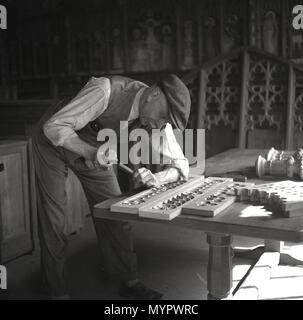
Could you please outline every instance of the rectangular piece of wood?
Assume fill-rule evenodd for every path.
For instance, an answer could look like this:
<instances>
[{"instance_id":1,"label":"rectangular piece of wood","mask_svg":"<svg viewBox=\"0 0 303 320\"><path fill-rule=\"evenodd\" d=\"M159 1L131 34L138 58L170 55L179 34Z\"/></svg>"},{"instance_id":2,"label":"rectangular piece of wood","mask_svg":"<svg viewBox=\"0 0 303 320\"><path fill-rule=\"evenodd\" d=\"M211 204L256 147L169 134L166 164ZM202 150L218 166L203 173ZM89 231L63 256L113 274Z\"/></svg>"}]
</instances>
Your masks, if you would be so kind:
<instances>
[{"instance_id":1,"label":"rectangular piece of wood","mask_svg":"<svg viewBox=\"0 0 303 320\"><path fill-rule=\"evenodd\" d=\"M189 203L185 204L182 210L182 214L188 214L209 217L213 217L222 212L237 200L235 189L236 188L240 189L241 188L249 187L253 185L253 183L249 183L229 182L230 183L223 184L214 190L210 191L194 200Z\"/></svg>"},{"instance_id":2,"label":"rectangular piece of wood","mask_svg":"<svg viewBox=\"0 0 303 320\"><path fill-rule=\"evenodd\" d=\"M139 210L142 206L147 205L154 202L154 201L163 199L172 196L173 194L180 193L195 186L205 179L203 176L193 175L189 177L188 181L180 181L163 185L149 189L141 191L141 192L121 201L116 203L111 206L111 211L116 212L138 214Z\"/></svg>"}]
</instances>

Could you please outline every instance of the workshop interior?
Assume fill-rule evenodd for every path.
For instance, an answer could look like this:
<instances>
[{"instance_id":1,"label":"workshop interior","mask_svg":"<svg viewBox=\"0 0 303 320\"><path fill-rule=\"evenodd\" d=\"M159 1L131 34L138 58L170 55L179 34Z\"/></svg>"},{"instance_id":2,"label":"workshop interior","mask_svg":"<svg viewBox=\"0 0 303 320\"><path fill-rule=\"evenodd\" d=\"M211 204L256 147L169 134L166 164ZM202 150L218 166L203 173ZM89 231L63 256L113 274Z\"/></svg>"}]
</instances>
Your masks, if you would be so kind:
<instances>
[{"instance_id":1,"label":"workshop interior","mask_svg":"<svg viewBox=\"0 0 303 320\"><path fill-rule=\"evenodd\" d=\"M303 300L303 7L294 0L24 0L2 0L0 9L0 267L0 300L161 300ZM147 142L153 130L164 132L165 143L158 145L151 138L149 147L144 148L144 138L134 147L134 137L125 148L121 147L133 127L147 129ZM104 128L118 134L118 145L112 161L102 147L100 133ZM167 163L147 163L142 155L148 148L168 158ZM123 159L141 147L141 151L133 157L139 161L133 165ZM122 123L126 124L127 134L121 133Z\"/></svg>"}]
</instances>

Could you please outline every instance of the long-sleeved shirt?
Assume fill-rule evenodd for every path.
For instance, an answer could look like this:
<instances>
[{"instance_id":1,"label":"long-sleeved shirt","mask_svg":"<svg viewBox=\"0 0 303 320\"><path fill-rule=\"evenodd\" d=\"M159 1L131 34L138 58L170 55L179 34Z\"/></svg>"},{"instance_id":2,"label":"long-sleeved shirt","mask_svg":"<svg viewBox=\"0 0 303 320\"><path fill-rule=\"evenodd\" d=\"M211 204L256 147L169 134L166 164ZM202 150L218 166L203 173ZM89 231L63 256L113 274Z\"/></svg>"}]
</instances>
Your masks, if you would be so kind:
<instances>
[{"instance_id":1,"label":"long-sleeved shirt","mask_svg":"<svg viewBox=\"0 0 303 320\"><path fill-rule=\"evenodd\" d=\"M65 140L71 137L77 136L77 131L82 129L90 122L98 118L107 108L111 91L111 87L110 80L105 77L96 78L92 77L76 96L64 107L56 113L44 124L43 131L47 138L56 146L63 146ZM185 157L180 146L177 141L173 132L172 126L168 123L161 133L153 134L152 151L162 156L163 162L168 167L173 167L178 169L182 178L187 178L189 171L188 161ZM139 118L139 106L140 98L147 85L140 83L144 86L139 90L134 99L130 113L128 118L128 122L135 120ZM161 134L162 139L157 139L157 134Z\"/></svg>"}]
</instances>

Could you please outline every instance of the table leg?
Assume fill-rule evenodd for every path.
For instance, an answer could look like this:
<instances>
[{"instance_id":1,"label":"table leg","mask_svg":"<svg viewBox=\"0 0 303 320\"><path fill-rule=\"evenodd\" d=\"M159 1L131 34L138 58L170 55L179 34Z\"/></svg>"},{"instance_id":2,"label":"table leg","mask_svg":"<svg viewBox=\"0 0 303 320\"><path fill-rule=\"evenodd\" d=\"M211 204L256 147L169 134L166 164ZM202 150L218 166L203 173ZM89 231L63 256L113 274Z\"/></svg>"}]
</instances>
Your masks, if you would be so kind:
<instances>
[{"instance_id":1,"label":"table leg","mask_svg":"<svg viewBox=\"0 0 303 320\"><path fill-rule=\"evenodd\" d=\"M227 298L230 294L232 286L232 256L231 243L232 239L230 235L211 233L207 233L207 241L209 245L209 256L207 270L207 277L208 299L211 300L223 299Z\"/></svg>"}]
</instances>

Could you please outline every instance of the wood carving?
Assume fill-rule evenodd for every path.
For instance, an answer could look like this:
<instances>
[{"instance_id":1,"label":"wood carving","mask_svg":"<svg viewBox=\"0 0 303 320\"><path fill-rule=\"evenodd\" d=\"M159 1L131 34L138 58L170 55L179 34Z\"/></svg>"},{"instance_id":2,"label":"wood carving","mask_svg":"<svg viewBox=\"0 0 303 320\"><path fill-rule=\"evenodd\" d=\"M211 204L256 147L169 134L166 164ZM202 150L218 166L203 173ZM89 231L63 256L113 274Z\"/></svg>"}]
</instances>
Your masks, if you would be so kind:
<instances>
[{"instance_id":1,"label":"wood carving","mask_svg":"<svg viewBox=\"0 0 303 320\"><path fill-rule=\"evenodd\" d=\"M236 128L238 121L238 108L240 104L240 89L239 85L240 73L240 66L238 60L229 60L218 64L206 70L206 74L207 78L204 89L205 93L205 97L203 113L204 128L210 129L215 126L222 124L225 126L229 126L233 129Z\"/></svg>"},{"instance_id":2,"label":"wood carving","mask_svg":"<svg viewBox=\"0 0 303 320\"><path fill-rule=\"evenodd\" d=\"M303 181L303 149L300 149L294 152L288 152L275 150L274 148L271 148L267 154L265 158L260 155L258 157L255 164L256 170L258 177L269 176L283 176L291 178L291 179L297 176Z\"/></svg>"}]
</instances>

